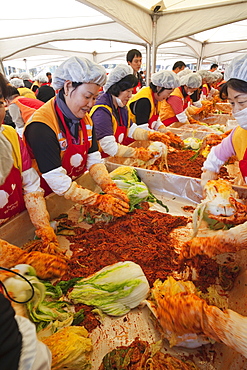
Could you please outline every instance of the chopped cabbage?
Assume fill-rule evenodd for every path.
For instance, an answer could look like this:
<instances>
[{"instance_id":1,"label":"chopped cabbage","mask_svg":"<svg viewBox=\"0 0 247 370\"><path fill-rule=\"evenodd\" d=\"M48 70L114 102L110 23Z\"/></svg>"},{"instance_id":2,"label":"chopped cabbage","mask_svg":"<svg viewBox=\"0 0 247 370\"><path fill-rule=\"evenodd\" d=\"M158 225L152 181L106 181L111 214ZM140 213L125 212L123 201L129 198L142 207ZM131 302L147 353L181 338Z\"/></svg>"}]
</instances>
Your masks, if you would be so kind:
<instances>
[{"instance_id":1,"label":"chopped cabbage","mask_svg":"<svg viewBox=\"0 0 247 370\"><path fill-rule=\"evenodd\" d=\"M166 206L152 194L144 182L139 179L136 169L132 167L128 166L120 166L110 173L111 178L120 189L124 191L129 199L130 203L130 211L131 211L142 202L147 201L152 203L156 202L166 208L167 212L169 211L168 207Z\"/></svg>"},{"instance_id":2,"label":"chopped cabbage","mask_svg":"<svg viewBox=\"0 0 247 370\"><path fill-rule=\"evenodd\" d=\"M238 194L232 187L230 183L225 180L220 179L218 180L212 180L208 181L205 187L205 191L206 195L205 199L197 206L193 214L192 218L193 234L193 238L197 233L203 218L207 222L210 228L215 229L226 228L226 225L215 220L209 217L210 214L216 215L230 216L235 213L235 209L233 205L229 202L229 197L232 197L236 199L241 202L238 198Z\"/></svg>"},{"instance_id":3,"label":"chopped cabbage","mask_svg":"<svg viewBox=\"0 0 247 370\"><path fill-rule=\"evenodd\" d=\"M194 150L196 150L200 148L202 141L203 140L193 137L189 137L183 140L183 141L186 148L190 148Z\"/></svg>"},{"instance_id":4,"label":"chopped cabbage","mask_svg":"<svg viewBox=\"0 0 247 370\"><path fill-rule=\"evenodd\" d=\"M96 307L109 315L116 316L121 316L126 314L133 308L137 307L147 296L149 292L149 284L140 266L130 261L124 261L105 267L93 275L92 275L77 282L73 289L69 294L69 298L75 303L82 303Z\"/></svg>"}]
</instances>

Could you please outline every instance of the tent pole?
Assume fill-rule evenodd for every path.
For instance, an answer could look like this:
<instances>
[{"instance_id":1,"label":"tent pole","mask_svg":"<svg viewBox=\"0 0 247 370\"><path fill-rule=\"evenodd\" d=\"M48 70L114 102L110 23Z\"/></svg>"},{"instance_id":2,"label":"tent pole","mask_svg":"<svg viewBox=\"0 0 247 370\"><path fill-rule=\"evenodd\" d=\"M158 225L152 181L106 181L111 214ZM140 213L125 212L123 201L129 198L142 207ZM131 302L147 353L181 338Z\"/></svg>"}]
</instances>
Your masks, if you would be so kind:
<instances>
[{"instance_id":1,"label":"tent pole","mask_svg":"<svg viewBox=\"0 0 247 370\"><path fill-rule=\"evenodd\" d=\"M200 70L202 61L201 55L197 60L196 70Z\"/></svg>"},{"instance_id":2,"label":"tent pole","mask_svg":"<svg viewBox=\"0 0 247 370\"><path fill-rule=\"evenodd\" d=\"M5 74L4 67L2 59L0 59L0 71L4 76Z\"/></svg>"},{"instance_id":3,"label":"tent pole","mask_svg":"<svg viewBox=\"0 0 247 370\"><path fill-rule=\"evenodd\" d=\"M151 54L151 46L152 45L148 44L146 46L146 86L149 86L150 80L150 66L151 62L150 64Z\"/></svg>"},{"instance_id":4,"label":"tent pole","mask_svg":"<svg viewBox=\"0 0 247 370\"><path fill-rule=\"evenodd\" d=\"M152 32L153 30L152 39L152 58L151 73L154 73L156 70L156 49L157 51L156 43L157 25L157 15L155 14L154 13L152 18L153 24Z\"/></svg>"}]
</instances>

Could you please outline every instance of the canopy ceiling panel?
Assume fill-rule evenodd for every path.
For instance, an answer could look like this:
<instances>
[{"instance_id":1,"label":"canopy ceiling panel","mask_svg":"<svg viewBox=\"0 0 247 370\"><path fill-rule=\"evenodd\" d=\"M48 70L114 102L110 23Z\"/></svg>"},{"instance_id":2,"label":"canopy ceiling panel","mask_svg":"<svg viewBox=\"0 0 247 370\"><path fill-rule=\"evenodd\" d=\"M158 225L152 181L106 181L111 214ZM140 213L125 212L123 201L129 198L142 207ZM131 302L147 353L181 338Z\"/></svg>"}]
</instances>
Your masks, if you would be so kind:
<instances>
[{"instance_id":1,"label":"canopy ceiling panel","mask_svg":"<svg viewBox=\"0 0 247 370\"><path fill-rule=\"evenodd\" d=\"M58 41L87 39L90 40L109 40L109 35L113 32L111 40L121 42L119 41L125 40L124 42L142 45L146 45L142 40L126 29L122 26L118 25L114 31L112 30L113 22L109 22L104 24L79 27L71 29L66 29L62 31L58 31L48 32L40 34L36 34L29 36L20 36L12 38L9 38L7 43L4 39L0 39L0 49L2 57L4 56L4 59L9 58L12 56L16 57L19 52L35 46L38 46L50 42Z\"/></svg>"},{"instance_id":2,"label":"canopy ceiling panel","mask_svg":"<svg viewBox=\"0 0 247 370\"><path fill-rule=\"evenodd\" d=\"M157 20L157 32L156 41L157 45L169 41L175 40L181 37L193 35L200 32L217 27L225 25L230 23L247 19L247 6L246 1L233 1L224 4L207 7L190 9L191 10L182 10L178 12L163 12L162 16L159 16Z\"/></svg>"},{"instance_id":3,"label":"canopy ceiling panel","mask_svg":"<svg viewBox=\"0 0 247 370\"><path fill-rule=\"evenodd\" d=\"M82 3L88 5L97 10L98 10L107 16L121 24L135 34L148 43L151 44L152 40L152 30L153 26L151 18L149 12L142 7L134 5L130 2L123 0L77 0ZM142 2L145 3L145 0Z\"/></svg>"}]
</instances>

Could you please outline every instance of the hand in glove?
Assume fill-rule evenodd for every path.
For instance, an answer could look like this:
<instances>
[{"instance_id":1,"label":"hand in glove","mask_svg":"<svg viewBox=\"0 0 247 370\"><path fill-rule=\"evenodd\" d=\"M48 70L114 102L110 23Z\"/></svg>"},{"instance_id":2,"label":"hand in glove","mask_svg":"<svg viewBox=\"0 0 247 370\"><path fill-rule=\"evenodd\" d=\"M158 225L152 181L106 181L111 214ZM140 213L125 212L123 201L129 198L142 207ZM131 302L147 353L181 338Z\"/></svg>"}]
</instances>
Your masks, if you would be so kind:
<instances>
[{"instance_id":1,"label":"hand in glove","mask_svg":"<svg viewBox=\"0 0 247 370\"><path fill-rule=\"evenodd\" d=\"M95 164L90 167L89 172L92 177L96 183L100 186L103 191L103 192L108 193L107 194L117 198L128 204L129 204L129 200L125 193L120 189L118 188L111 178L104 164L98 163L99 164Z\"/></svg>"},{"instance_id":2,"label":"hand in glove","mask_svg":"<svg viewBox=\"0 0 247 370\"><path fill-rule=\"evenodd\" d=\"M230 252L236 252L243 249L247 249L247 222L232 228L228 230L220 231L215 232L214 236L208 237L195 237L191 240L187 242L182 246L181 253L181 259L187 258L191 258L197 255L201 255L205 254L211 257L220 254Z\"/></svg>"},{"instance_id":3,"label":"hand in glove","mask_svg":"<svg viewBox=\"0 0 247 370\"><path fill-rule=\"evenodd\" d=\"M218 342L222 342L226 345L234 349L247 358L247 317L242 316L230 309L223 311L217 307L212 305L208 305L206 301L198 297L197 295L185 292L181 292L174 295L156 295L155 297L157 308L157 315L159 322L165 333L170 332L180 336L193 333L206 335L208 337L213 339Z\"/></svg>"},{"instance_id":4,"label":"hand in glove","mask_svg":"<svg viewBox=\"0 0 247 370\"><path fill-rule=\"evenodd\" d=\"M42 279L48 279L57 277L61 277L65 272L67 268L67 265L65 259L60 257L41 252L32 252L28 253L20 248L0 239L0 266L7 268L11 268L18 264L28 264L34 267L36 271L38 277Z\"/></svg>"},{"instance_id":5,"label":"hand in glove","mask_svg":"<svg viewBox=\"0 0 247 370\"><path fill-rule=\"evenodd\" d=\"M217 180L218 176L218 174L214 172L207 170L203 170L201 177L201 185L203 190L204 190L206 183L210 180Z\"/></svg>"},{"instance_id":6,"label":"hand in glove","mask_svg":"<svg viewBox=\"0 0 247 370\"><path fill-rule=\"evenodd\" d=\"M151 159L155 157L156 155L160 155L159 154L158 150L157 152L151 151L147 149L141 147L139 148L135 148L135 158L138 159L142 160L146 162Z\"/></svg>"},{"instance_id":7,"label":"hand in glove","mask_svg":"<svg viewBox=\"0 0 247 370\"><path fill-rule=\"evenodd\" d=\"M82 187L75 182L72 182L71 186L64 195L65 198L86 206L93 206L99 209L103 212L105 212L117 217L125 215L129 210L129 201L124 201L120 199L119 195L122 196L122 191L116 187L112 185L107 189L113 192L114 196L107 194L100 195ZM124 193L125 199L128 198Z\"/></svg>"},{"instance_id":8,"label":"hand in glove","mask_svg":"<svg viewBox=\"0 0 247 370\"><path fill-rule=\"evenodd\" d=\"M169 131L165 132L167 133L155 132L148 132L148 140L153 141L159 141L165 144L165 145L169 145L175 147L181 147L183 144L183 142L180 137L173 133Z\"/></svg>"},{"instance_id":9,"label":"hand in glove","mask_svg":"<svg viewBox=\"0 0 247 370\"><path fill-rule=\"evenodd\" d=\"M54 231L49 222L49 215L47 210L44 196L42 192L37 191L37 192L28 193L24 195L24 201L32 223L36 229L35 232L37 236L41 239L44 248L44 252L54 254L57 252L61 252L61 249L59 247L58 241Z\"/></svg>"},{"instance_id":10,"label":"hand in glove","mask_svg":"<svg viewBox=\"0 0 247 370\"><path fill-rule=\"evenodd\" d=\"M163 133L167 133L167 131L168 131L166 126L162 124L161 127L160 125L157 131Z\"/></svg>"}]
</instances>

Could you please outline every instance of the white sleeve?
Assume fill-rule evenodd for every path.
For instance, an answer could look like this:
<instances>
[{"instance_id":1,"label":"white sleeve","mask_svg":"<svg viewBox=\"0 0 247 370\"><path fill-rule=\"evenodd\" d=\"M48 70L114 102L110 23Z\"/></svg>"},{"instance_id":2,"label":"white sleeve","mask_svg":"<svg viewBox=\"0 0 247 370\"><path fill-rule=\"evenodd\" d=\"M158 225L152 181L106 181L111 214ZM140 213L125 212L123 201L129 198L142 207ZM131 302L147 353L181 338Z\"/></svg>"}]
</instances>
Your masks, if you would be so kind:
<instances>
[{"instance_id":1,"label":"white sleeve","mask_svg":"<svg viewBox=\"0 0 247 370\"><path fill-rule=\"evenodd\" d=\"M244 180L247 185L247 177L244 177Z\"/></svg>"},{"instance_id":2,"label":"white sleeve","mask_svg":"<svg viewBox=\"0 0 247 370\"><path fill-rule=\"evenodd\" d=\"M114 136L115 135L108 135L110 136L106 136L98 141L103 151L110 156L115 156L118 150L118 145Z\"/></svg>"},{"instance_id":3,"label":"white sleeve","mask_svg":"<svg viewBox=\"0 0 247 370\"><path fill-rule=\"evenodd\" d=\"M57 168L48 172L42 174L42 176L54 193L55 193L60 196L61 196L70 188L72 180L67 174L67 171L61 166Z\"/></svg>"},{"instance_id":4,"label":"white sleeve","mask_svg":"<svg viewBox=\"0 0 247 370\"><path fill-rule=\"evenodd\" d=\"M15 123L17 129L18 128L23 128L24 126L24 122L22 118L20 109L19 108L16 104L12 103L14 104L10 104L9 109L9 113L11 117L13 122Z\"/></svg>"},{"instance_id":5,"label":"white sleeve","mask_svg":"<svg viewBox=\"0 0 247 370\"><path fill-rule=\"evenodd\" d=\"M133 134L135 130L139 127L136 123L132 123L131 127L129 128L128 135L129 138L133 138Z\"/></svg>"},{"instance_id":6,"label":"white sleeve","mask_svg":"<svg viewBox=\"0 0 247 370\"><path fill-rule=\"evenodd\" d=\"M199 101L193 102L193 105L198 108L201 108L202 106L201 100L197 100Z\"/></svg>"},{"instance_id":7,"label":"white sleeve","mask_svg":"<svg viewBox=\"0 0 247 370\"><path fill-rule=\"evenodd\" d=\"M138 128L144 129L148 131L152 131L154 130L150 129L148 123L144 123L146 124L137 125L137 129ZM133 133L132 134L133 136Z\"/></svg>"},{"instance_id":8,"label":"white sleeve","mask_svg":"<svg viewBox=\"0 0 247 370\"><path fill-rule=\"evenodd\" d=\"M184 123L188 120L187 116L185 112L185 111L182 112L176 115L177 118L179 122Z\"/></svg>"},{"instance_id":9,"label":"white sleeve","mask_svg":"<svg viewBox=\"0 0 247 370\"><path fill-rule=\"evenodd\" d=\"M216 156L215 151L215 147L212 147L212 148L209 153L206 160L205 161L202 168L204 170L208 170L217 173L219 173L221 167L225 162L221 160Z\"/></svg>"},{"instance_id":10,"label":"white sleeve","mask_svg":"<svg viewBox=\"0 0 247 370\"><path fill-rule=\"evenodd\" d=\"M95 151L97 152L89 153L88 156L87 160L87 164L86 166L88 170L89 170L92 165L98 163L104 163L104 160L103 160L99 151Z\"/></svg>"},{"instance_id":11,"label":"white sleeve","mask_svg":"<svg viewBox=\"0 0 247 370\"><path fill-rule=\"evenodd\" d=\"M37 172L34 168L31 168L27 170L22 172L21 177L22 175L22 180L23 190L24 194L25 194L38 191L42 191L41 187L40 186L40 178Z\"/></svg>"},{"instance_id":12,"label":"white sleeve","mask_svg":"<svg viewBox=\"0 0 247 370\"><path fill-rule=\"evenodd\" d=\"M160 126L165 125L161 122L160 118L159 116L154 127L154 130L157 131L158 130Z\"/></svg>"},{"instance_id":13,"label":"white sleeve","mask_svg":"<svg viewBox=\"0 0 247 370\"><path fill-rule=\"evenodd\" d=\"M50 370L51 368L52 356L50 351L46 345L37 339L36 328L34 324L28 319L24 317L16 315L15 318L17 322L20 331L22 335L22 347L18 370Z\"/></svg>"}]
</instances>

